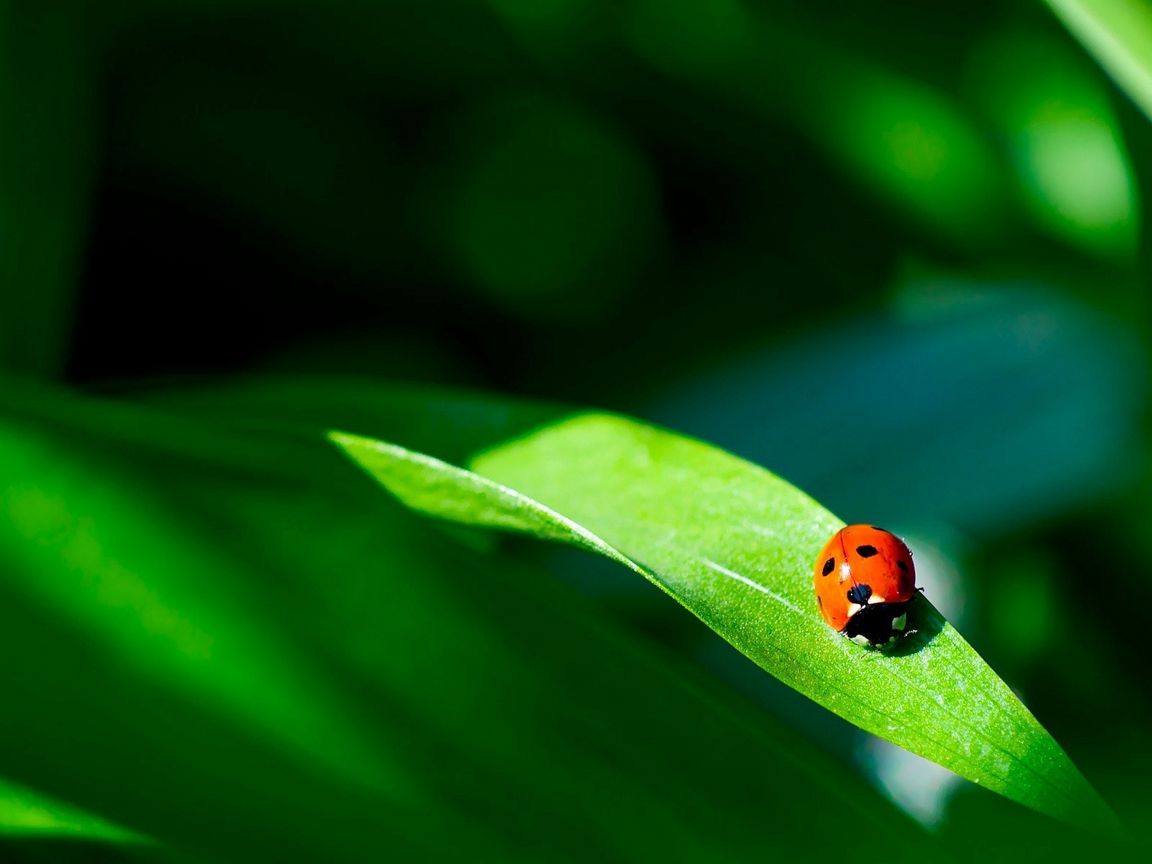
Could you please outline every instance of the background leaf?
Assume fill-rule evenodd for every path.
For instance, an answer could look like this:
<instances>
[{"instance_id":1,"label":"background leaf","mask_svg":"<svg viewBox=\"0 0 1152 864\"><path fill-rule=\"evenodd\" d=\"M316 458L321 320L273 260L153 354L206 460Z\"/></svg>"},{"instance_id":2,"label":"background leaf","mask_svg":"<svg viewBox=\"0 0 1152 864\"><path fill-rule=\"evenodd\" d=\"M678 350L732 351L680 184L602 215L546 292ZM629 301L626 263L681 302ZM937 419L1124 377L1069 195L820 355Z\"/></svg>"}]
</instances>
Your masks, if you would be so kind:
<instances>
[{"instance_id":1,"label":"background leaf","mask_svg":"<svg viewBox=\"0 0 1152 864\"><path fill-rule=\"evenodd\" d=\"M1048 4L1077 39L1089 50L1123 90L1152 118L1152 8L1143 0L1047 0Z\"/></svg>"},{"instance_id":2,"label":"background leaf","mask_svg":"<svg viewBox=\"0 0 1152 864\"><path fill-rule=\"evenodd\" d=\"M1097 827L1113 825L1113 816L1051 737L1004 684L926 600L918 600L912 617L920 632L889 654L864 651L827 628L813 608L810 568L816 552L841 523L806 496L762 469L702 444L613 416L578 416L489 451L474 460L476 474L391 445L337 433L334 440L405 503L417 510L456 521L524 531L548 538L578 543L630 566L664 589L768 672L862 728L943 765L981 785L1064 821Z\"/></svg>"},{"instance_id":3,"label":"background leaf","mask_svg":"<svg viewBox=\"0 0 1152 864\"><path fill-rule=\"evenodd\" d=\"M1126 481L1132 444L1138 437L1148 359L1131 331L1119 322L1103 318L1039 285L970 283L937 275L920 277L900 286L898 314L860 316L849 323L825 322L767 350L738 352L657 397L647 417L774 469L836 512L903 527L942 524L979 534L1004 532L1100 497ZM965 453L964 471L956 471L956 453ZM913 403L905 397L910 390L920 395Z\"/></svg>"},{"instance_id":4,"label":"background leaf","mask_svg":"<svg viewBox=\"0 0 1152 864\"><path fill-rule=\"evenodd\" d=\"M64 837L127 842L140 842L141 838L106 821L38 794L25 788L0 779L0 835L34 835L40 837Z\"/></svg>"}]
</instances>

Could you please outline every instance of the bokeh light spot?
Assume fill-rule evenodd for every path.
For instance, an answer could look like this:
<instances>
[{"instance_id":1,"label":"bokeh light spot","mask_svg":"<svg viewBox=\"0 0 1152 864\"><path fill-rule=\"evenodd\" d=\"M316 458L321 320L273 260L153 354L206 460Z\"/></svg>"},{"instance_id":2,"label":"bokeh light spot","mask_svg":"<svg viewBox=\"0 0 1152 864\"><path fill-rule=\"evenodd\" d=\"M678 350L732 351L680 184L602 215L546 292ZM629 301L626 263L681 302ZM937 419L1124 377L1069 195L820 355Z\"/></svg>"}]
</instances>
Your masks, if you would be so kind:
<instances>
[{"instance_id":1,"label":"bokeh light spot","mask_svg":"<svg viewBox=\"0 0 1152 864\"><path fill-rule=\"evenodd\" d=\"M995 562L989 579L996 587L988 609L988 625L1000 651L1020 665L1039 660L1052 646L1064 624L1056 595L1056 567L1051 555L1044 548L1033 546L1021 553Z\"/></svg>"},{"instance_id":2,"label":"bokeh light spot","mask_svg":"<svg viewBox=\"0 0 1152 864\"><path fill-rule=\"evenodd\" d=\"M1137 240L1138 216L1132 172L1114 116L1102 87L1084 65L1061 45L1034 35L1008 34L991 38L975 52L969 67L976 93L1005 137L1023 202L1035 221L1048 232L1087 251L1108 256L1132 254Z\"/></svg>"},{"instance_id":3,"label":"bokeh light spot","mask_svg":"<svg viewBox=\"0 0 1152 864\"><path fill-rule=\"evenodd\" d=\"M819 122L823 129L822 138L863 181L944 230L971 237L986 235L994 226L998 212L995 163L988 144L965 115L944 94L926 86L888 74L872 73L844 79L830 96L832 104L824 104Z\"/></svg>"},{"instance_id":4,"label":"bokeh light spot","mask_svg":"<svg viewBox=\"0 0 1152 864\"><path fill-rule=\"evenodd\" d=\"M913 818L929 829L943 822L951 796L964 782L958 775L939 765L881 739L868 736L861 756L867 771L890 799Z\"/></svg>"},{"instance_id":5,"label":"bokeh light spot","mask_svg":"<svg viewBox=\"0 0 1152 864\"><path fill-rule=\"evenodd\" d=\"M509 99L486 107L467 126L468 170L453 207L454 245L466 269L476 283L509 311L532 316L581 319L614 306L651 250L654 224L658 217L653 183L645 157L611 126L579 110L553 100L528 96Z\"/></svg>"},{"instance_id":6,"label":"bokeh light spot","mask_svg":"<svg viewBox=\"0 0 1152 864\"><path fill-rule=\"evenodd\" d=\"M628 6L624 13L625 31L634 49L651 64L665 73L676 76L694 77L730 63L737 57L747 43L749 24L747 11L739 0L713 0L707 4L688 0L638 0Z\"/></svg>"}]
</instances>

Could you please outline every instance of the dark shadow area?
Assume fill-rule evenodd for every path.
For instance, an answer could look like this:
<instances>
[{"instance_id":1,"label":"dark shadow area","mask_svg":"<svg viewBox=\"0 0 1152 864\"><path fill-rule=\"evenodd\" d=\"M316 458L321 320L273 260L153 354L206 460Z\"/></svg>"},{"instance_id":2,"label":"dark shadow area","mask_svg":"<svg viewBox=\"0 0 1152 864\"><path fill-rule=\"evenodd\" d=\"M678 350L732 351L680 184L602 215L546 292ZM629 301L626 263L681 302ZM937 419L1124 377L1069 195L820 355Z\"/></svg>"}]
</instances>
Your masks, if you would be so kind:
<instances>
[{"instance_id":1,"label":"dark shadow area","mask_svg":"<svg viewBox=\"0 0 1152 864\"><path fill-rule=\"evenodd\" d=\"M917 652L928 646L944 627L946 622L942 614L918 591L909 602L908 613L908 626L913 631L890 648L883 649L883 653L893 656L906 656Z\"/></svg>"}]
</instances>

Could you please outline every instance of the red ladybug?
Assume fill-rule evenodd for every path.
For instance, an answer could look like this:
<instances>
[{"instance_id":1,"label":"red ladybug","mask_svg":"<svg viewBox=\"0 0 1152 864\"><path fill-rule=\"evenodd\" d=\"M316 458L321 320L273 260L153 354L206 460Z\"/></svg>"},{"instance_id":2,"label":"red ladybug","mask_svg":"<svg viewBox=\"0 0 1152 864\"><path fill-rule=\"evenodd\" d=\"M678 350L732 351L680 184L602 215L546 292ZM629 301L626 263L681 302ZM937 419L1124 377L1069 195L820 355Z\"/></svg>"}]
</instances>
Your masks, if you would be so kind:
<instances>
[{"instance_id":1,"label":"red ladybug","mask_svg":"<svg viewBox=\"0 0 1152 864\"><path fill-rule=\"evenodd\" d=\"M814 583L818 607L829 625L857 643L869 647L882 647L891 644L908 632L907 614L910 601L916 591L914 567L910 551L902 541L888 531L869 525L850 525L840 530L828 541L815 562Z\"/></svg>"}]
</instances>

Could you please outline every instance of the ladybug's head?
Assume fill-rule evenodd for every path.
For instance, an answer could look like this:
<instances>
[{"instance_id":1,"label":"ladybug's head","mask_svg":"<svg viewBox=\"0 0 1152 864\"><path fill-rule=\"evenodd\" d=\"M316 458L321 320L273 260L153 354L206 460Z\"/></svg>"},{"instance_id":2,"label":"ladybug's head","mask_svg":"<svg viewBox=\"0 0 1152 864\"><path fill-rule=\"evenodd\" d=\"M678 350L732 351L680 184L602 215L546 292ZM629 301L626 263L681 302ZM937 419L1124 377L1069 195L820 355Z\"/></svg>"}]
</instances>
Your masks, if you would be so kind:
<instances>
[{"instance_id":1,"label":"ladybug's head","mask_svg":"<svg viewBox=\"0 0 1152 864\"><path fill-rule=\"evenodd\" d=\"M844 635L861 645L872 648L886 647L908 633L907 622L909 602L885 603L867 603L872 590L866 585L858 585L849 590L849 600L860 607L849 619L843 631ZM853 591L859 596L853 598Z\"/></svg>"}]
</instances>

